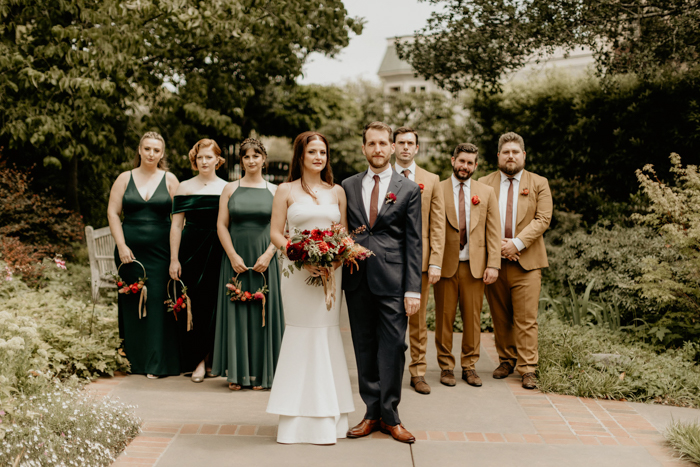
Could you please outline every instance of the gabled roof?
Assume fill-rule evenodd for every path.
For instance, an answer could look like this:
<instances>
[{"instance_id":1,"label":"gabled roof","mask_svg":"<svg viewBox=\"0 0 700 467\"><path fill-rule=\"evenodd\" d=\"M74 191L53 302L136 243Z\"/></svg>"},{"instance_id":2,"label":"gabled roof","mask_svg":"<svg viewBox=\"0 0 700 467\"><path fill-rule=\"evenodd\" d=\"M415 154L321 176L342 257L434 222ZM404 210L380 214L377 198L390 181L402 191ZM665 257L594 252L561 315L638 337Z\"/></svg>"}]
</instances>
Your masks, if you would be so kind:
<instances>
[{"instance_id":1,"label":"gabled roof","mask_svg":"<svg viewBox=\"0 0 700 467\"><path fill-rule=\"evenodd\" d=\"M377 74L381 77L382 76L403 73L415 73L415 71L409 63L399 59L398 55L396 51L393 38L388 41L387 49Z\"/></svg>"}]
</instances>

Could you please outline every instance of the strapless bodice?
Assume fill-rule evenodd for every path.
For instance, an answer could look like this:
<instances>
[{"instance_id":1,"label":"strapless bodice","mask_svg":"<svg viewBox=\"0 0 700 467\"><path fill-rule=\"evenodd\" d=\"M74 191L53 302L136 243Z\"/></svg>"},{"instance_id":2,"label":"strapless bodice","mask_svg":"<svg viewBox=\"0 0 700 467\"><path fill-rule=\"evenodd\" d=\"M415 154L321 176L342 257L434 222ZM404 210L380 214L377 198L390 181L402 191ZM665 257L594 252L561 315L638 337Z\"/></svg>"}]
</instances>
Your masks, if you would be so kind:
<instances>
[{"instance_id":1,"label":"strapless bodice","mask_svg":"<svg viewBox=\"0 0 700 467\"><path fill-rule=\"evenodd\" d=\"M289 208L288 206L287 217L290 233L295 229L304 230L310 230L314 228L324 228L341 221L340 209L338 204L323 204L319 205L315 204L294 202Z\"/></svg>"}]
</instances>

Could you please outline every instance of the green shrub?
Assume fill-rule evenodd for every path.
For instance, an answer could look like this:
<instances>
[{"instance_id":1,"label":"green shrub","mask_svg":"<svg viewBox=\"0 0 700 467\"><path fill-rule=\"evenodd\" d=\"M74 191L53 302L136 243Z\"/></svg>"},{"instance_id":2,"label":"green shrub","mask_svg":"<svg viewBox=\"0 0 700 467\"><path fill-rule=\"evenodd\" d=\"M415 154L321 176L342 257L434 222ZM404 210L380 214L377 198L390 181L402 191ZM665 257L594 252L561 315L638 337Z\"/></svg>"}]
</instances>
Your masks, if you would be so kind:
<instances>
[{"instance_id":1,"label":"green shrub","mask_svg":"<svg viewBox=\"0 0 700 467\"><path fill-rule=\"evenodd\" d=\"M673 421L667 428L664 434L668 442L675 450L681 454L681 458L689 460L695 464L700 465L700 423L696 422L691 422L687 423L679 421Z\"/></svg>"},{"instance_id":2,"label":"green shrub","mask_svg":"<svg viewBox=\"0 0 700 467\"><path fill-rule=\"evenodd\" d=\"M687 342L681 349L669 349L659 355L653 346L637 341L633 336L609 330L602 326L582 326L565 324L548 311L540 312L538 387L544 392L608 399L623 399L631 401L646 402L692 407L700 407L700 367L694 363L694 358L700 347L698 343ZM593 354L611 354L607 360L598 358Z\"/></svg>"}]
</instances>

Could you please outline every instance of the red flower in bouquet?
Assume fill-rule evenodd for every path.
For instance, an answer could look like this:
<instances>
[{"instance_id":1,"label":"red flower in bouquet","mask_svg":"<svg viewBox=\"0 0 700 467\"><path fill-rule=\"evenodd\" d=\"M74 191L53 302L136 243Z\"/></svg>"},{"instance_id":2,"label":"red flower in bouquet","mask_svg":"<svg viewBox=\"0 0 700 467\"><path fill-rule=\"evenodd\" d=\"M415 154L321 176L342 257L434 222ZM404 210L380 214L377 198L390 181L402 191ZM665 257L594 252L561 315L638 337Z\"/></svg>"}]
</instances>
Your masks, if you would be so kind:
<instances>
[{"instance_id":1,"label":"red flower in bouquet","mask_svg":"<svg viewBox=\"0 0 700 467\"><path fill-rule=\"evenodd\" d=\"M262 326L265 326L265 313L266 295L269 291L269 288L266 282L264 274L260 273L265 281L263 286L252 293L251 292L242 290L242 284L240 280L238 280L238 276L232 278L226 285L226 295L230 297L230 301L234 302L237 301L245 302L252 301L262 301Z\"/></svg>"},{"instance_id":2,"label":"red flower in bouquet","mask_svg":"<svg viewBox=\"0 0 700 467\"><path fill-rule=\"evenodd\" d=\"M471 200L473 205L478 205L480 202L480 198L476 195L471 198Z\"/></svg>"}]
</instances>

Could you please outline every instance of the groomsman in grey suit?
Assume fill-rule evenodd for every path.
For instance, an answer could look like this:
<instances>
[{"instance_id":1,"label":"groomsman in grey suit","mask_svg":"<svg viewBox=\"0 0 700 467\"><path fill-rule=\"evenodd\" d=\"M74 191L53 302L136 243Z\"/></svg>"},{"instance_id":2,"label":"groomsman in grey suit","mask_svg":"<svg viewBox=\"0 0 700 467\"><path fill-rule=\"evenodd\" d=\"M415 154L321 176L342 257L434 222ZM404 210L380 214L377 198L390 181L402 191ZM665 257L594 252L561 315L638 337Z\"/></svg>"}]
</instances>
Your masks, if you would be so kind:
<instances>
[{"instance_id":1,"label":"groomsman in grey suit","mask_svg":"<svg viewBox=\"0 0 700 467\"><path fill-rule=\"evenodd\" d=\"M359 269L352 274L347 267L343 271L343 285L346 295L358 373L360 394L367 407L363 420L347 433L348 438L363 437L379 429L401 442L412 443L416 440L402 425L398 414L406 350L405 339L408 317L419 311L422 279L421 196L419 185L392 170L390 159L395 149L392 139L392 128L381 122L372 122L364 128L362 150L369 163L368 170L346 179L342 184L347 196L347 222L351 231L363 226L367 229L356 237L356 242L372 251L375 255L360 263Z\"/></svg>"}]
</instances>

